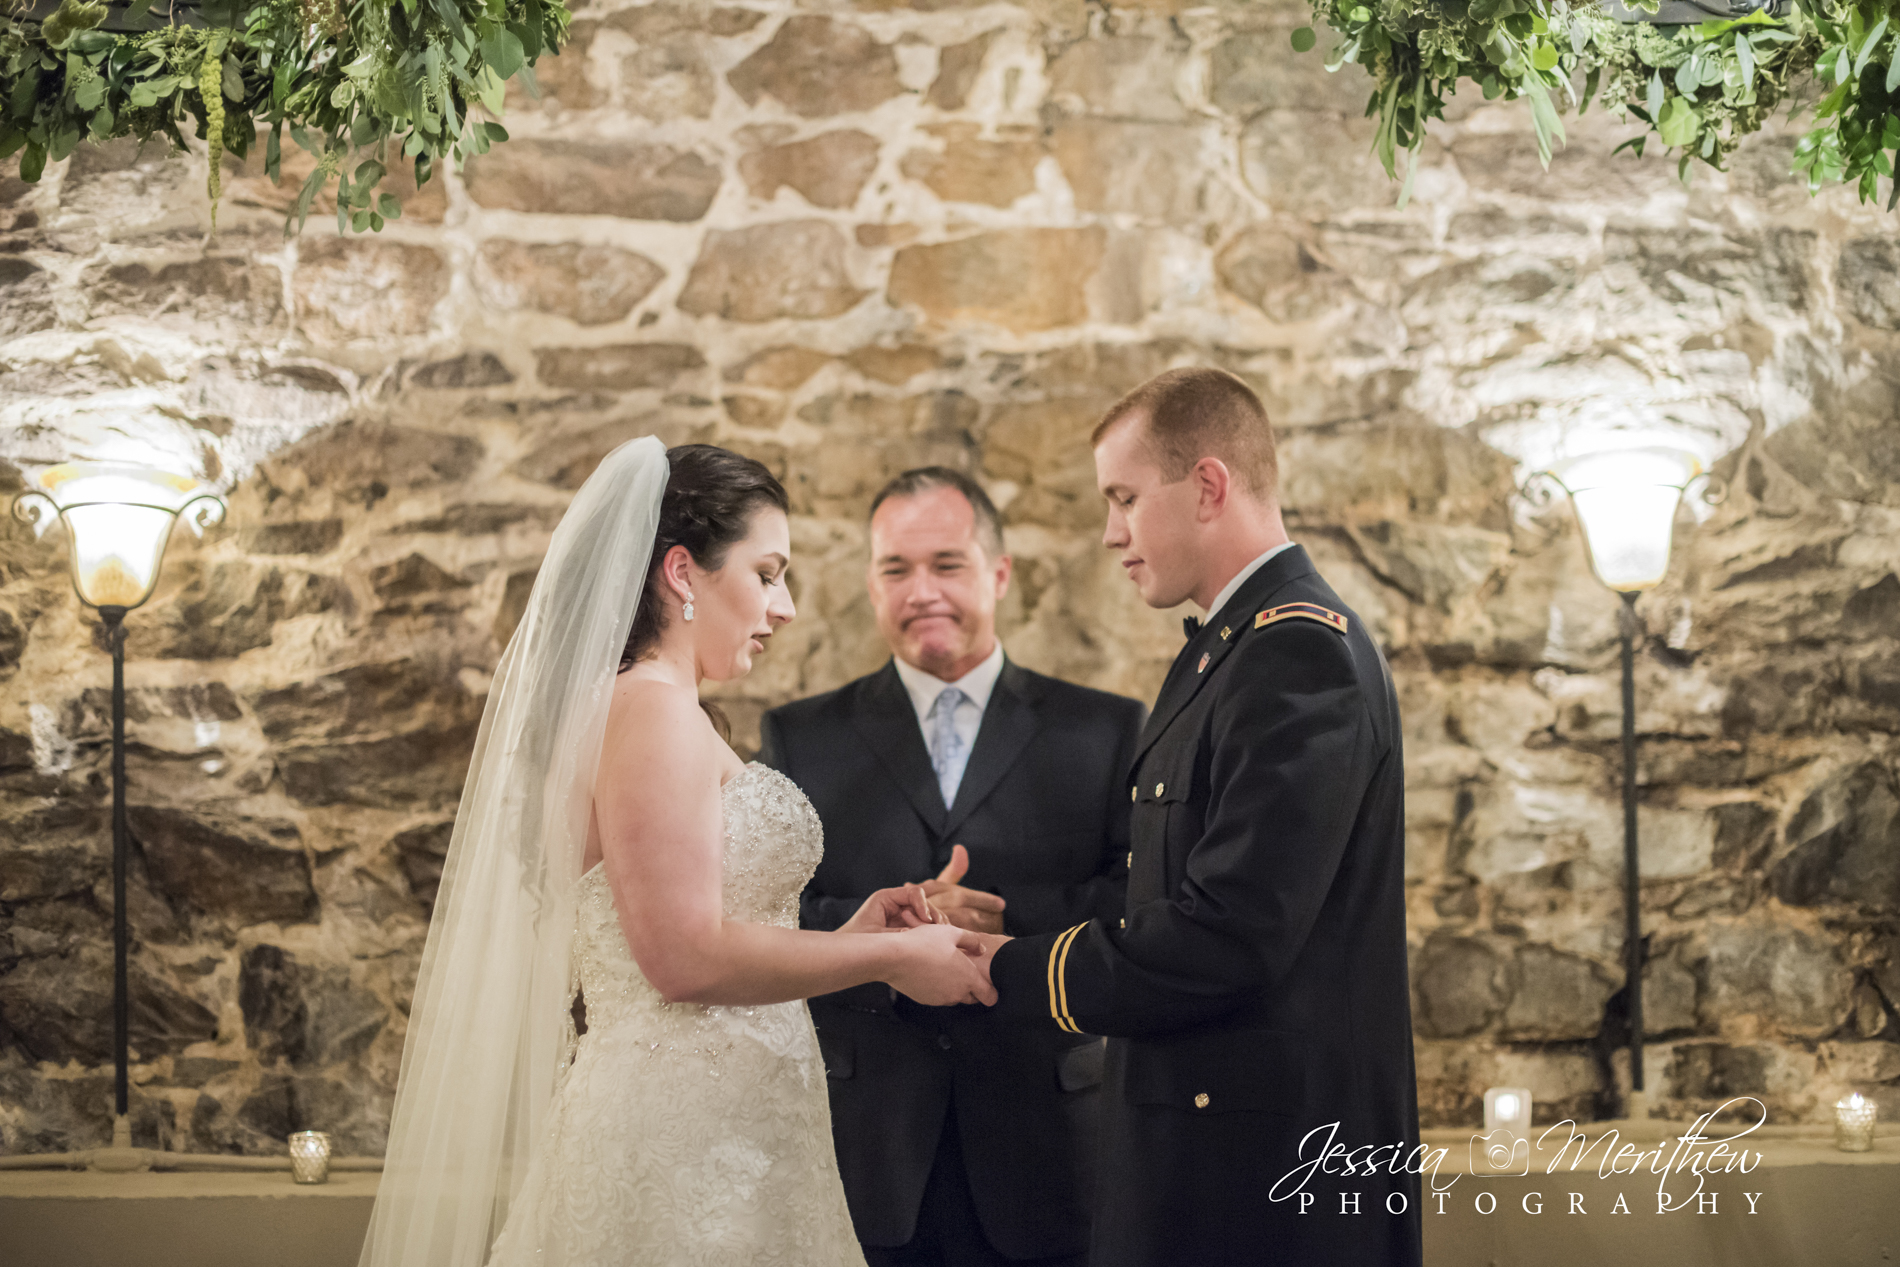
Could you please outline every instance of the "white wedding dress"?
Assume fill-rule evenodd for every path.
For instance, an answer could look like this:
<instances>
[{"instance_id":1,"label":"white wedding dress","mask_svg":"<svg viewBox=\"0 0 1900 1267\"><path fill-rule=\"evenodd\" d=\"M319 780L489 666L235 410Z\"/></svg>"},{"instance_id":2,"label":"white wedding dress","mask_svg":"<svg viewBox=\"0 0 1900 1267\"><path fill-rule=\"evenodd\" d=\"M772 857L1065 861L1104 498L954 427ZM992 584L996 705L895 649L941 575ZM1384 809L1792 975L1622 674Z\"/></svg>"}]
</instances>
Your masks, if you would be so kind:
<instances>
[{"instance_id":1,"label":"white wedding dress","mask_svg":"<svg viewBox=\"0 0 1900 1267\"><path fill-rule=\"evenodd\" d=\"M490 1267L793 1267L863 1267L834 1154L823 1066L808 1009L802 1001L743 1007L666 1003L630 955L603 869L597 865L581 879L571 962L584 997L587 1029L571 1049L520 1192L489 1256ZM817 815L795 784L776 771L753 762L728 781L720 794L724 819L724 912L728 918L796 928L800 894L822 856L822 831Z\"/></svg>"}]
</instances>

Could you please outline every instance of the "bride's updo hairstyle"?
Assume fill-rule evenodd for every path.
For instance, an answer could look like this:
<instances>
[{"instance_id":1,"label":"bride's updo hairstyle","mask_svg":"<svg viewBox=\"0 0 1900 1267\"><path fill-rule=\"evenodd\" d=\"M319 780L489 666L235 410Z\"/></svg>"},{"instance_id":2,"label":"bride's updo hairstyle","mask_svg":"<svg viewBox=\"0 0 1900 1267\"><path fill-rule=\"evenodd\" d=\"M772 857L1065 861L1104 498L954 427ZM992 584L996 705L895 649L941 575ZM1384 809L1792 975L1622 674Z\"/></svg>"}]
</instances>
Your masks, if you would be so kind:
<instances>
[{"instance_id":1,"label":"bride's updo hairstyle","mask_svg":"<svg viewBox=\"0 0 1900 1267\"><path fill-rule=\"evenodd\" d=\"M668 448L669 477L662 499L648 571L619 668L623 671L655 652L667 621L661 574L663 559L674 546L683 546L699 568L713 572L723 566L730 548L748 536L754 514L768 506L789 513L789 499L781 483L758 461L714 445L692 444Z\"/></svg>"}]
</instances>

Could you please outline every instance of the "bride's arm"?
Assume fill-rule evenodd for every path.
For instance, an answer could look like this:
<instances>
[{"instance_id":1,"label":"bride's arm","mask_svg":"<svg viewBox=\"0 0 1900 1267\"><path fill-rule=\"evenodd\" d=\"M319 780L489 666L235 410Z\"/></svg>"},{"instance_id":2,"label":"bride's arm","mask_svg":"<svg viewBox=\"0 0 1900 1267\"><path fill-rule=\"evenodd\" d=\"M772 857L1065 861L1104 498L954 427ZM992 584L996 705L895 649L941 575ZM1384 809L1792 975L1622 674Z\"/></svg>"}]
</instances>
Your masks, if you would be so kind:
<instances>
[{"instance_id":1,"label":"bride's arm","mask_svg":"<svg viewBox=\"0 0 1900 1267\"><path fill-rule=\"evenodd\" d=\"M607 878L632 956L648 979L668 1001L747 1005L801 999L879 980L924 1003L992 1002L995 995L977 962L958 948L961 940L977 941L947 924L876 936L789 929L725 919L722 910L721 743L688 690L666 684L620 678L609 717L595 804Z\"/></svg>"}]
</instances>

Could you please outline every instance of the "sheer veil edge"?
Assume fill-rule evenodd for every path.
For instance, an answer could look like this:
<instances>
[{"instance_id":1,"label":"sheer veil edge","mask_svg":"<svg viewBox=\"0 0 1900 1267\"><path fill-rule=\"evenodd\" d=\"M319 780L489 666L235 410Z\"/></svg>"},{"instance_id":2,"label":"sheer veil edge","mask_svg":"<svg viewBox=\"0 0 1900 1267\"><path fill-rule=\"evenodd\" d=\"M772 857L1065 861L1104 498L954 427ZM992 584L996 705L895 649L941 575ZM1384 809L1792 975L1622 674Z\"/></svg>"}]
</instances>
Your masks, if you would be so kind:
<instances>
[{"instance_id":1,"label":"sheer veil edge","mask_svg":"<svg viewBox=\"0 0 1900 1267\"><path fill-rule=\"evenodd\" d=\"M613 682L646 573L669 469L662 442L646 436L613 449L580 488L555 530L523 615L491 685L452 836L414 993L383 1173L359 1267L479 1267L508 1215L552 1096L570 1005L569 956L580 870Z\"/></svg>"}]
</instances>

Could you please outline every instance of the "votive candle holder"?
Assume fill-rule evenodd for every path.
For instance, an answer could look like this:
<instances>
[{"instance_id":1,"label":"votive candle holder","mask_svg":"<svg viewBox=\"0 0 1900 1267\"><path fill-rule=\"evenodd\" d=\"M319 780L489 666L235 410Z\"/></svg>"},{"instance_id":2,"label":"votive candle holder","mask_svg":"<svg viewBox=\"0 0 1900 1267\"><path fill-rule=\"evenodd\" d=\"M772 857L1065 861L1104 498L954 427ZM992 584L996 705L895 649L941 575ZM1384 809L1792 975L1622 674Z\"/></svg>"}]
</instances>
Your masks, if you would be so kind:
<instances>
[{"instance_id":1,"label":"votive candle holder","mask_svg":"<svg viewBox=\"0 0 1900 1267\"><path fill-rule=\"evenodd\" d=\"M1865 1152L1872 1150L1877 1116L1876 1102L1856 1092L1836 1102L1835 1111L1835 1136L1837 1148L1845 1152Z\"/></svg>"},{"instance_id":2,"label":"votive candle holder","mask_svg":"<svg viewBox=\"0 0 1900 1267\"><path fill-rule=\"evenodd\" d=\"M319 1184L327 1182L332 1141L326 1133L313 1131L299 1131L288 1136L293 1181L299 1184Z\"/></svg>"}]
</instances>

